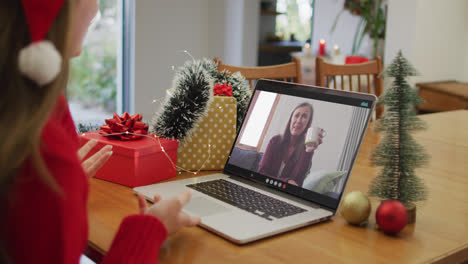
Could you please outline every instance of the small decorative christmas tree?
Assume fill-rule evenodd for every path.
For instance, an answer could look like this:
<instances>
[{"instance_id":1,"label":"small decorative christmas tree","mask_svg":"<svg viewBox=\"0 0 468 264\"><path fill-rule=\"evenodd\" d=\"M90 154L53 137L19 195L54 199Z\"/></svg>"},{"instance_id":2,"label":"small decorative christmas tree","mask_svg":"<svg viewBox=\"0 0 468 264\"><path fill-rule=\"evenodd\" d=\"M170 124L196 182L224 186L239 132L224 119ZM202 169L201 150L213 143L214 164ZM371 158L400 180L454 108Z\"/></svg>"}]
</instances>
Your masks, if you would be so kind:
<instances>
[{"instance_id":1,"label":"small decorative christmas tree","mask_svg":"<svg viewBox=\"0 0 468 264\"><path fill-rule=\"evenodd\" d=\"M414 67L405 59L400 50L392 63L383 73L384 76L390 77L394 77L392 84L378 100L378 104L383 104L386 108L382 119L377 121L376 130L383 132L383 136L372 156L371 160L373 165L383 167L378 176L371 182L369 194L387 200L397 200L401 202L408 208L414 207L414 202L426 199L427 194L425 186L421 179L416 176L415 169L422 166L427 162L429 157L424 151L423 147L416 142L412 137L410 132L417 130L425 129L425 123L416 116L415 106L423 102L414 89L413 90L405 79L409 76L415 76L417 73Z\"/></svg>"}]
</instances>

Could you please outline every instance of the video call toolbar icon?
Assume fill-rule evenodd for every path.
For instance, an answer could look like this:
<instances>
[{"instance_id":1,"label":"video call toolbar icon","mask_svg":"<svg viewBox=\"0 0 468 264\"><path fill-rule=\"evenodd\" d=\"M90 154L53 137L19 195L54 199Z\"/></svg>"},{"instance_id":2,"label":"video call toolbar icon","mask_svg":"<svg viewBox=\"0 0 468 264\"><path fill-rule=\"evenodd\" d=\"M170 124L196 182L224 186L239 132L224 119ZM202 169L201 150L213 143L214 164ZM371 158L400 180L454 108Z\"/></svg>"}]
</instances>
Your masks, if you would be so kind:
<instances>
[{"instance_id":1,"label":"video call toolbar icon","mask_svg":"<svg viewBox=\"0 0 468 264\"><path fill-rule=\"evenodd\" d=\"M286 189L286 184L281 182L282 181L274 181L276 180L266 178L265 181L268 184L270 184L276 187L277 187L281 188Z\"/></svg>"}]
</instances>

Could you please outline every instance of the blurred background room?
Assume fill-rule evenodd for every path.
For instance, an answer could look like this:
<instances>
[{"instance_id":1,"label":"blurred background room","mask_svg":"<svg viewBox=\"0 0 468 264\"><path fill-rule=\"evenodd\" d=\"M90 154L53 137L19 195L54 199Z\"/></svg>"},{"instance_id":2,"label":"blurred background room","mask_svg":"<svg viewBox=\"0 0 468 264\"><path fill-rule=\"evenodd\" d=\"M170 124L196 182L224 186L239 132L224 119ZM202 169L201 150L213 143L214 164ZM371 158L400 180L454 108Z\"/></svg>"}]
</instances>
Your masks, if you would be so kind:
<instances>
[{"instance_id":1,"label":"blurred background room","mask_svg":"<svg viewBox=\"0 0 468 264\"><path fill-rule=\"evenodd\" d=\"M192 58L221 58L223 63L241 66L263 66L290 62L293 56L301 59L303 83L315 84L315 57L322 56L332 63L344 64L349 56L370 59L381 55L384 65L391 62L398 50L402 50L405 55L419 71L420 75L412 79L414 83L455 82L464 92L468 89L464 83L468 82L468 19L468 0L439 1L433 0L209 0L138 0L100 0L100 15L87 37L82 56L73 61L68 93L74 118L77 122L90 123L112 117L111 112L122 113L126 111L142 113L146 120L152 116L172 82L174 69Z\"/></svg>"}]
</instances>

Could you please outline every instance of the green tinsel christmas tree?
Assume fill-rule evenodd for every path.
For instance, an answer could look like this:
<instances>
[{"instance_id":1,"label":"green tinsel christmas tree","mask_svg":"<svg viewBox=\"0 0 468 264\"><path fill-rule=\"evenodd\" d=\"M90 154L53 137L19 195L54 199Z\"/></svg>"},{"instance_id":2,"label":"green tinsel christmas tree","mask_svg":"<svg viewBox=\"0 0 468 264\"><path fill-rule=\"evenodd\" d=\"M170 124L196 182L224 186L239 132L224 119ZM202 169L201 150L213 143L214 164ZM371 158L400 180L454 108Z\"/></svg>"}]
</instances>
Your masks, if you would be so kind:
<instances>
[{"instance_id":1,"label":"green tinsel christmas tree","mask_svg":"<svg viewBox=\"0 0 468 264\"><path fill-rule=\"evenodd\" d=\"M163 137L176 139L183 141L186 137L190 137L191 133L202 116L206 115L208 107L213 98L212 88L214 80L207 71L203 61L189 60L182 66L177 69L173 83L173 88L172 95L166 98L164 106L154 115L151 126L151 132Z\"/></svg>"},{"instance_id":2,"label":"green tinsel christmas tree","mask_svg":"<svg viewBox=\"0 0 468 264\"><path fill-rule=\"evenodd\" d=\"M232 86L233 97L237 100L237 130L239 130L249 103L251 94L249 86L245 83L245 78L238 72L232 74L226 71L218 72L217 65L213 60L203 59L199 60L189 60L175 72L172 95L166 100L161 109L156 112L151 123L151 133L167 138L173 138L182 141L190 136L200 119L207 114L208 108L213 96L213 85L219 83L226 83Z\"/></svg>"},{"instance_id":3,"label":"green tinsel christmas tree","mask_svg":"<svg viewBox=\"0 0 468 264\"><path fill-rule=\"evenodd\" d=\"M217 65L213 60L206 59L202 59L200 62L203 66L206 71L214 80L214 84L221 83L226 83L232 86L233 97L237 100L237 133L239 129L247 110L251 95L250 87L246 84L246 80L240 72L230 73L232 72L226 71L218 72Z\"/></svg>"},{"instance_id":4,"label":"green tinsel christmas tree","mask_svg":"<svg viewBox=\"0 0 468 264\"><path fill-rule=\"evenodd\" d=\"M387 77L394 77L392 84L378 100L378 104L385 105L385 112L382 118L378 120L375 129L382 132L383 136L372 156L371 161L374 166L381 166L382 168L378 176L371 182L369 194L384 199L398 200L408 207L412 206L414 202L426 199L427 193L426 188L422 180L416 176L415 169L422 166L427 162L429 157L425 152L422 146L417 143L410 134L413 131L425 129L425 123L416 116L415 106L423 102L415 90L411 88L406 79L409 76L413 76L417 75L415 68L405 59L400 50L392 63L382 74Z\"/></svg>"}]
</instances>

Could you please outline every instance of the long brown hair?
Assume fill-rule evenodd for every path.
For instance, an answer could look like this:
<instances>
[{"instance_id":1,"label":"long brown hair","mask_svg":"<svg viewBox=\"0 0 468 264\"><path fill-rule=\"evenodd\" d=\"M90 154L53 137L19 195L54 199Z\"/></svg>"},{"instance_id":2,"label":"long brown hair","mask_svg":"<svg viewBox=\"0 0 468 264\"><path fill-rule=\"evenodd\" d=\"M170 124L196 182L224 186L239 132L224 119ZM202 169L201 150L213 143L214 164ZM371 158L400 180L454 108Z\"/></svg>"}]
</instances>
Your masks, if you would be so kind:
<instances>
[{"instance_id":1,"label":"long brown hair","mask_svg":"<svg viewBox=\"0 0 468 264\"><path fill-rule=\"evenodd\" d=\"M283 150L285 150L284 154L285 152L286 154L286 149L287 149L291 140L291 136L290 127L292 120L293 115L294 113L298 108L305 107L309 108L310 112L310 116L307 124L304 130L299 136L299 138L296 143L295 150L293 157L298 157L298 155L302 150L301 145L304 146L305 136L309 127L311 126L313 120L314 110L312 104L305 102L303 102L294 108L290 115L288 122L282 135L281 146Z\"/></svg>"},{"instance_id":2,"label":"long brown hair","mask_svg":"<svg viewBox=\"0 0 468 264\"><path fill-rule=\"evenodd\" d=\"M21 1L17 0L0 0L0 7L0 99L0 122L3 126L0 130L0 202L2 213L0 224L5 220L5 206L15 181L15 177L26 160L30 160L35 167L41 180L53 190L58 193L62 193L56 182L48 170L40 154L41 140L41 132L60 94L65 89L68 77L68 63L69 59L68 45L68 32L70 28L71 16L71 1L66 0L48 33L46 38L55 44L56 48L62 54L62 70L58 77L50 84L42 87L20 74L18 64L18 55L20 50L30 44L30 36L22 6ZM0 264L8 261L4 246L5 238L0 238Z\"/></svg>"},{"instance_id":3,"label":"long brown hair","mask_svg":"<svg viewBox=\"0 0 468 264\"><path fill-rule=\"evenodd\" d=\"M0 197L4 195L13 182L15 177L25 160L30 157L40 176L45 183L57 190L57 185L48 171L40 155L40 137L42 129L60 93L65 90L68 74L68 35L70 20L70 1L66 1L58 15L46 38L53 42L63 57L62 70L57 79L48 85L42 87L20 74L18 66L18 52L30 43L30 36L21 2L17 0L1 0L0 5L0 51L0 90L2 95L0 101L0 123L4 125L0 132Z\"/></svg>"}]
</instances>

